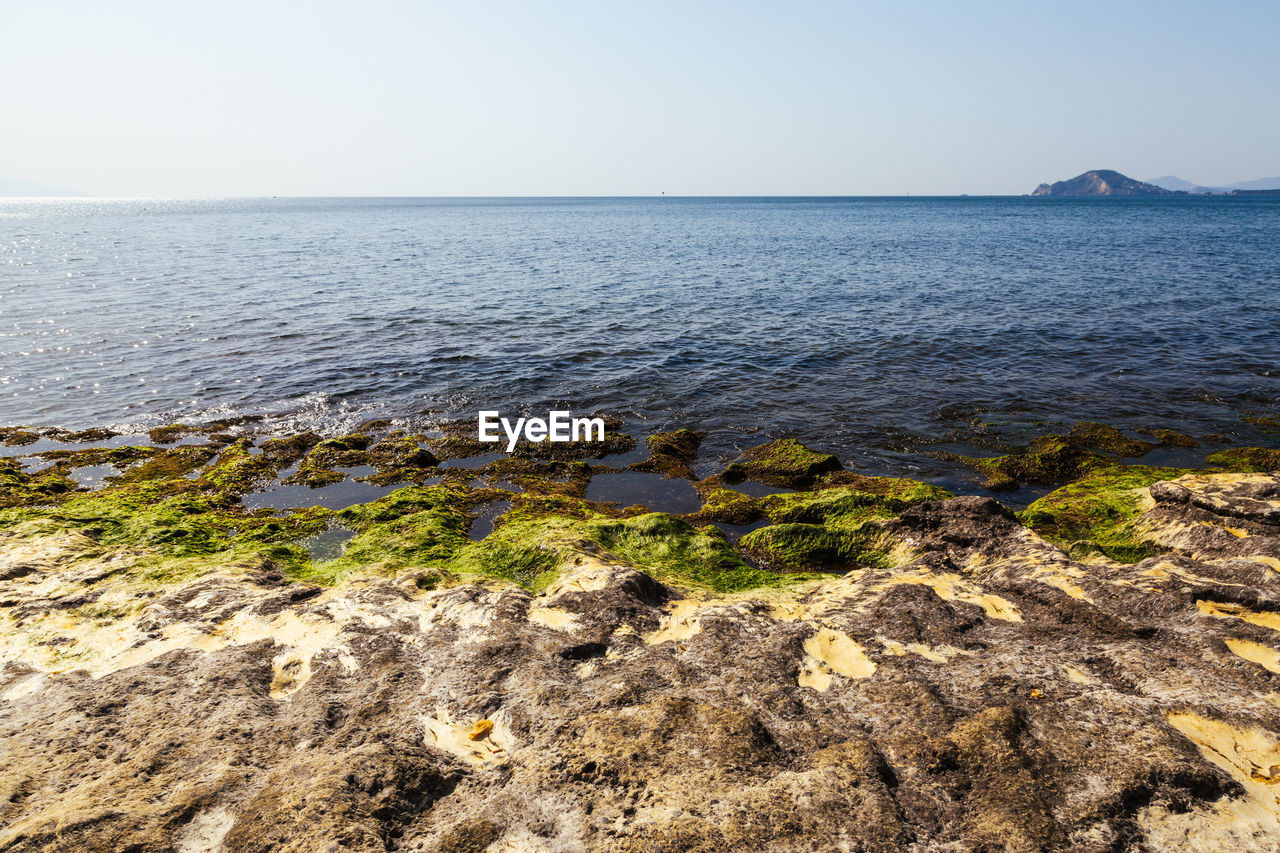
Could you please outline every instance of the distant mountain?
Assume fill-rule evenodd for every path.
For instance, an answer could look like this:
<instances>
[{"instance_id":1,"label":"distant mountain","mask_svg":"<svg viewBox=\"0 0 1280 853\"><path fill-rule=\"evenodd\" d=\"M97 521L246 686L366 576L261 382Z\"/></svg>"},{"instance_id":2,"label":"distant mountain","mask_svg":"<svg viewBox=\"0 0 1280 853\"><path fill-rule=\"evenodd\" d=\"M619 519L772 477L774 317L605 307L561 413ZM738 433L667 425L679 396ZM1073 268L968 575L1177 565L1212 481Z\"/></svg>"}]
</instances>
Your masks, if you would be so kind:
<instances>
[{"instance_id":1,"label":"distant mountain","mask_svg":"<svg viewBox=\"0 0 1280 853\"><path fill-rule=\"evenodd\" d=\"M1234 183L1227 186L1227 189L1237 190L1280 190L1280 177L1270 177L1249 181Z\"/></svg>"},{"instance_id":2,"label":"distant mountain","mask_svg":"<svg viewBox=\"0 0 1280 853\"><path fill-rule=\"evenodd\" d=\"M1253 191L1262 190L1266 191L1280 190L1280 177L1265 178L1249 181L1244 181L1221 186L1209 186L1196 184L1171 175L1151 179L1147 182L1170 190L1183 191L1193 194L1227 194L1236 190Z\"/></svg>"},{"instance_id":3,"label":"distant mountain","mask_svg":"<svg viewBox=\"0 0 1280 853\"><path fill-rule=\"evenodd\" d=\"M0 197L84 197L89 195L81 191L59 188L23 180L0 178Z\"/></svg>"},{"instance_id":4,"label":"distant mountain","mask_svg":"<svg viewBox=\"0 0 1280 853\"><path fill-rule=\"evenodd\" d=\"M1100 196L1168 196L1178 194L1173 191L1160 186L1135 180L1113 170L1091 170L1070 179L1049 184L1042 184L1035 189L1033 196L1085 197Z\"/></svg>"},{"instance_id":5,"label":"distant mountain","mask_svg":"<svg viewBox=\"0 0 1280 853\"><path fill-rule=\"evenodd\" d=\"M1175 176L1171 175L1167 175L1156 178L1149 179L1145 182L1172 191L1191 192L1195 191L1198 185Z\"/></svg>"}]
</instances>

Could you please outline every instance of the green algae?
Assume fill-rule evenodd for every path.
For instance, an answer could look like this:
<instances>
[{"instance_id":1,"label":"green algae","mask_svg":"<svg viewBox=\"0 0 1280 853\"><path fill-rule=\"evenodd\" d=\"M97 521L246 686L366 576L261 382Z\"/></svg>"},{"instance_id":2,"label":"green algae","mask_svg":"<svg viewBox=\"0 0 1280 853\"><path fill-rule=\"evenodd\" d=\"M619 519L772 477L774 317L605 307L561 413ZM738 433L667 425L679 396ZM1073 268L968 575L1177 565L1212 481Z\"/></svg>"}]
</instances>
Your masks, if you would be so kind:
<instances>
[{"instance_id":1,"label":"green algae","mask_svg":"<svg viewBox=\"0 0 1280 853\"><path fill-rule=\"evenodd\" d=\"M1231 471L1246 473L1266 473L1280 470L1280 450L1254 447L1228 449L1211 455L1206 460L1212 465Z\"/></svg>"},{"instance_id":2,"label":"green algae","mask_svg":"<svg viewBox=\"0 0 1280 853\"><path fill-rule=\"evenodd\" d=\"M189 435L198 431L196 427L183 423L176 423L169 425L152 428L147 433L149 438L153 443L162 445L173 443Z\"/></svg>"},{"instance_id":3,"label":"green algae","mask_svg":"<svg viewBox=\"0 0 1280 853\"><path fill-rule=\"evenodd\" d=\"M1189 448L1199 447L1200 443L1190 435L1174 430L1166 428L1142 428L1137 431L1143 434L1149 435L1156 439L1162 446Z\"/></svg>"},{"instance_id":4,"label":"green algae","mask_svg":"<svg viewBox=\"0 0 1280 853\"><path fill-rule=\"evenodd\" d=\"M1262 432L1276 436L1280 436L1280 415L1274 414L1262 414L1254 413L1244 417L1244 420L1249 423Z\"/></svg>"},{"instance_id":5,"label":"green algae","mask_svg":"<svg viewBox=\"0 0 1280 853\"><path fill-rule=\"evenodd\" d=\"M436 460L402 435L374 443L361 433L322 441L312 433L261 442L259 449L244 435L223 448L211 445L54 451L55 469L36 479L12 464L0 468L0 493L12 492L14 504L29 504L39 486L67 491L57 506L14 506L0 521L9 527L32 521L31 534L79 530L104 549L127 549L133 557L126 570L134 583L158 586L217 570L271 568L299 580L331 585L357 573L427 572L436 584L476 577L502 578L536 590L548 585L568 561L587 553L644 571L663 581L723 592L794 583L814 560L786 563L779 572L750 565L718 529L661 513L613 509L580 498L593 472L586 462L509 458L485 466L522 482L528 490L520 494L465 485L474 472L446 470L444 482L435 486L405 486L379 500L335 512L316 507L292 511L244 510L238 497L276 477L284 466L296 461L302 478L312 481L335 464L380 461L391 471ZM870 561L869 537L854 529L856 522L890 513L892 508L946 494L917 483L864 477L884 493L859 496L848 486L812 494L756 499L728 489L712 491L709 514L758 518L768 507L779 516L820 516L839 560ZM98 492L77 490L64 471L89 462L117 464L127 469ZM341 554L331 559L311 559L302 541L337 523L354 531ZM512 500L512 509L499 518L492 534L477 542L466 537L473 507L496 500ZM700 434L678 430L650 443L657 454L685 460L695 454ZM785 444L781 454L806 473L832 464L801 446Z\"/></svg>"},{"instance_id":6,"label":"green algae","mask_svg":"<svg viewBox=\"0 0 1280 853\"><path fill-rule=\"evenodd\" d=\"M1030 528L1073 555L1085 555L1095 549L1117 562L1136 563L1159 552L1154 544L1145 540L1133 523L1142 510L1146 488L1159 481L1175 479L1191 472L1185 469L1138 466L1116 466L1096 473L1062 487L1032 503L1018 518Z\"/></svg>"},{"instance_id":7,"label":"green algae","mask_svg":"<svg viewBox=\"0 0 1280 853\"><path fill-rule=\"evenodd\" d=\"M749 480L775 486L802 488L811 485L818 476L842 468L841 464L835 456L814 450L793 439L783 439L752 448L744 452L738 460L728 466L721 476L726 483L733 483Z\"/></svg>"},{"instance_id":8,"label":"green algae","mask_svg":"<svg viewBox=\"0 0 1280 853\"><path fill-rule=\"evenodd\" d=\"M222 450L208 471L201 476L200 483L207 488L232 495L241 495L252 491L272 477L285 463L284 459L275 454L269 454L264 450L257 454L251 453L252 442L247 439L239 439Z\"/></svg>"},{"instance_id":9,"label":"green algae","mask_svg":"<svg viewBox=\"0 0 1280 853\"><path fill-rule=\"evenodd\" d=\"M507 457L489 463L480 469L485 475L508 480L530 494L560 495L581 498L585 493L593 472L590 464L581 461L536 460ZM465 476L471 473L463 469L452 469L457 471L459 476Z\"/></svg>"},{"instance_id":10,"label":"green algae","mask_svg":"<svg viewBox=\"0 0 1280 853\"><path fill-rule=\"evenodd\" d=\"M1143 456L1156 447L1154 443L1130 438L1114 427L1094 422L1082 422L1074 425L1066 435L1050 434L1035 438L1025 449L1001 456L989 458L970 457L952 454L943 454L947 458L970 466L985 476L984 488L994 491L1013 490L1024 484L1048 486L1059 486L1120 465L1117 459ZM1178 446L1187 446L1182 442L1189 437L1170 431L1147 430L1152 434L1169 438L1169 443Z\"/></svg>"},{"instance_id":11,"label":"green algae","mask_svg":"<svg viewBox=\"0 0 1280 853\"><path fill-rule=\"evenodd\" d=\"M186 476L201 468L217 455L217 449L206 445L186 445L155 453L124 471L115 481L122 483L129 483Z\"/></svg>"},{"instance_id":12,"label":"green algae","mask_svg":"<svg viewBox=\"0 0 1280 853\"><path fill-rule=\"evenodd\" d=\"M41 436L38 433L20 428L5 428L0 430L0 442L7 446L23 446L38 442Z\"/></svg>"},{"instance_id":13,"label":"green algae","mask_svg":"<svg viewBox=\"0 0 1280 853\"><path fill-rule=\"evenodd\" d=\"M650 454L647 460L628 466L630 470L660 473L669 478L679 478L696 479L696 475L690 464L696 457L700 445L706 433L686 429L680 429L674 431L654 434L645 440Z\"/></svg>"},{"instance_id":14,"label":"green algae","mask_svg":"<svg viewBox=\"0 0 1280 853\"><path fill-rule=\"evenodd\" d=\"M749 566L716 528L699 529L687 522L662 513L650 513L632 518L596 522L587 529L591 541L617 555L623 563L647 572L663 582L690 583L720 592L731 592L756 587L781 585L788 582L776 573Z\"/></svg>"},{"instance_id":15,"label":"green algae","mask_svg":"<svg viewBox=\"0 0 1280 853\"><path fill-rule=\"evenodd\" d=\"M732 489L714 488L701 494L702 506L700 510L689 518L700 522L713 521L737 525L748 524L757 520L765 513L760 500Z\"/></svg>"},{"instance_id":16,"label":"green algae","mask_svg":"<svg viewBox=\"0 0 1280 853\"><path fill-rule=\"evenodd\" d=\"M311 488L317 488L344 481L346 475L337 468L350 468L368 464L369 459L366 450L371 442L370 438L362 434L351 434L316 442L306 453L294 474L286 479L284 483L305 485Z\"/></svg>"},{"instance_id":17,"label":"green algae","mask_svg":"<svg viewBox=\"0 0 1280 853\"><path fill-rule=\"evenodd\" d=\"M35 504L60 501L64 495L75 490L78 484L68 478L63 470L51 468L32 473L25 472L18 463L11 459L0 459L0 509Z\"/></svg>"},{"instance_id":18,"label":"green algae","mask_svg":"<svg viewBox=\"0 0 1280 853\"><path fill-rule=\"evenodd\" d=\"M496 564L499 573L535 589L544 588L555 576L553 569L578 554L587 553L643 571L664 582L697 586L720 592L730 592L757 587L785 585L797 579L749 566L715 527L702 528L665 513L646 513L629 517L612 517L597 511L588 502L560 499L558 508L574 514L547 513L534 502L519 503L499 520L494 532L480 542L465 544L446 567L458 572L492 573Z\"/></svg>"},{"instance_id":19,"label":"green algae","mask_svg":"<svg viewBox=\"0 0 1280 853\"><path fill-rule=\"evenodd\" d=\"M1068 439L1080 447L1096 450L1118 457L1141 457L1156 447L1153 443L1128 437L1116 427L1094 422L1082 422L1074 425L1067 435Z\"/></svg>"},{"instance_id":20,"label":"green algae","mask_svg":"<svg viewBox=\"0 0 1280 853\"><path fill-rule=\"evenodd\" d=\"M66 470L88 466L111 465L122 469L142 460L148 460L164 452L153 448L130 446L112 448L95 448L76 450L61 449L45 451L34 455Z\"/></svg>"},{"instance_id":21,"label":"green algae","mask_svg":"<svg viewBox=\"0 0 1280 853\"><path fill-rule=\"evenodd\" d=\"M1110 467L1114 462L1082 448L1063 436L1050 435L1037 438L1023 451L994 458L954 457L985 475L984 487L993 491L1013 490L1023 483L1038 485L1057 485L1078 479L1100 469Z\"/></svg>"},{"instance_id":22,"label":"green algae","mask_svg":"<svg viewBox=\"0 0 1280 853\"><path fill-rule=\"evenodd\" d=\"M775 524L748 533L739 544L743 551L763 566L778 571L831 571L862 567L885 567L891 564L888 552L893 544L877 522L894 517L909 506L926 501L952 497L946 490L914 481L889 478L863 478L862 486L880 489L876 493L851 486L833 487L813 492L771 496L762 500L767 515Z\"/></svg>"},{"instance_id":23,"label":"green algae","mask_svg":"<svg viewBox=\"0 0 1280 853\"><path fill-rule=\"evenodd\" d=\"M654 434L645 439L651 455L669 456L686 462L691 461L695 458L701 442L705 437L707 433L683 428L674 431Z\"/></svg>"},{"instance_id":24,"label":"green algae","mask_svg":"<svg viewBox=\"0 0 1280 853\"><path fill-rule=\"evenodd\" d=\"M890 478L866 478L856 486L836 486L812 492L770 496L761 500L769 518L778 523L798 522L852 529L869 520L894 517L909 506L929 500L939 500L952 497L951 493L942 488L911 480ZM879 491L868 491L872 487Z\"/></svg>"},{"instance_id":25,"label":"green algae","mask_svg":"<svg viewBox=\"0 0 1280 853\"><path fill-rule=\"evenodd\" d=\"M646 572L660 580L694 585L722 592L795 582L776 573L750 567L716 528L701 529L681 519L658 512L620 518L607 515L588 502L562 495L515 496L512 510L500 517L493 533L475 543L465 537L469 519L463 507L476 497L451 486L403 488L380 500L336 514L343 524L357 531L340 558L295 569L294 577L331 584L359 570L393 574L413 569L435 568L449 577L498 577L538 591L553 581L560 567L574 556L588 552Z\"/></svg>"},{"instance_id":26,"label":"green algae","mask_svg":"<svg viewBox=\"0 0 1280 853\"><path fill-rule=\"evenodd\" d=\"M397 433L376 438L363 431L325 440L311 432L262 441L257 449L246 435L222 447L213 444L59 450L36 454L54 464L28 474L13 460L0 460L0 527L25 536L80 531L102 552L128 553L118 569L130 583L151 586L175 583L212 571L280 570L289 578L329 585L358 573L415 574L432 587L468 579L497 578L537 591L552 583L563 567L584 554L639 569L666 583L723 592L791 584L823 572L890 565L894 542L883 523L917 502L950 498L946 490L907 479L863 476L843 469L835 458L788 439L749 450L724 473L696 484L704 505L698 513L680 517L633 508L620 510L582 499L594 469L583 460L510 455L480 468L486 477L505 476L526 490L518 494L466 484L478 471L438 468L435 454L420 447L420 438ZM1130 563L1156 552L1134 527L1147 485L1187 473L1181 469L1128 466L1081 446L1087 441L1113 453L1123 451L1120 431L1084 427L1067 436L1044 436L1022 453L969 462L1011 483L1075 481L1040 499L1021 515L1023 523L1074 553L1099 553ZM387 483L421 481L428 472L444 479L438 486L408 485L382 498L337 512L315 507L289 511L245 510L238 498L272 480L296 461L302 483L337 482L341 468L370 464ZM703 436L688 429L649 438L651 470L684 477ZM1280 451L1238 447L1209 457L1221 470L1258 471L1280 469ZM311 559L302 540L338 523L354 531L343 552L331 560ZM476 542L466 536L474 507L497 500L512 502L488 536ZM96 493L79 489L69 475L76 467L112 463L123 470ZM756 498L720 486L745 479L814 490ZM744 536L736 549L710 521L746 524L764 517L773 523Z\"/></svg>"},{"instance_id":27,"label":"green algae","mask_svg":"<svg viewBox=\"0 0 1280 853\"><path fill-rule=\"evenodd\" d=\"M272 566L287 568L302 564L306 555L292 543L301 536L324 528L327 511L302 511L283 518L245 514L222 496L204 494L192 481L146 481L89 492L76 492L56 506L19 507L0 511L0 526L32 537L71 532L85 534L100 549L130 556L120 569L128 581L145 586L162 585L186 580L218 569Z\"/></svg>"},{"instance_id":28,"label":"green algae","mask_svg":"<svg viewBox=\"0 0 1280 853\"><path fill-rule=\"evenodd\" d=\"M886 568L891 564L883 545L884 537L878 529L865 525L851 530L804 523L782 523L765 527L747 534L739 543L742 550L763 566L779 572L819 572L842 571L858 567Z\"/></svg>"}]
</instances>

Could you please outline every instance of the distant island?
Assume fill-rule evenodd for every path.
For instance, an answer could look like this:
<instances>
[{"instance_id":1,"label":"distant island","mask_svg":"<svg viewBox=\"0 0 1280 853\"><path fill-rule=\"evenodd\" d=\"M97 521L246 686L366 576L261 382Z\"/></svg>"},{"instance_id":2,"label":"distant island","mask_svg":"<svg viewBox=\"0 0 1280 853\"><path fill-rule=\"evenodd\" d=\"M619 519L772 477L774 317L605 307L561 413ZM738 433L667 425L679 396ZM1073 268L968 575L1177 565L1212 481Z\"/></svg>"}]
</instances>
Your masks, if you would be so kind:
<instances>
[{"instance_id":1,"label":"distant island","mask_svg":"<svg viewBox=\"0 0 1280 853\"><path fill-rule=\"evenodd\" d=\"M1111 196L1128 197L1139 196L1167 196L1186 195L1186 192L1171 190L1152 184L1136 180L1113 170L1090 170L1070 179L1048 184L1042 183L1030 194L1034 196L1076 197Z\"/></svg>"},{"instance_id":2,"label":"distant island","mask_svg":"<svg viewBox=\"0 0 1280 853\"><path fill-rule=\"evenodd\" d=\"M1194 195L1245 194L1261 192L1272 193L1280 190L1280 177L1263 178L1218 186L1204 185L1193 182L1171 175L1167 175L1147 180L1147 182L1170 190L1182 190Z\"/></svg>"},{"instance_id":3,"label":"distant island","mask_svg":"<svg viewBox=\"0 0 1280 853\"><path fill-rule=\"evenodd\" d=\"M4 178L0 178L0 197L86 197L86 193L77 190L73 190L37 183L32 181Z\"/></svg>"},{"instance_id":4,"label":"distant island","mask_svg":"<svg viewBox=\"0 0 1280 853\"><path fill-rule=\"evenodd\" d=\"M1031 196L1078 197L1184 197L1191 195L1228 195L1235 196L1280 195L1280 179L1263 179L1225 187L1213 188L1195 185L1172 176L1166 176L1153 182L1139 181L1113 170L1091 170L1069 179L1050 184L1042 183L1032 192Z\"/></svg>"}]
</instances>

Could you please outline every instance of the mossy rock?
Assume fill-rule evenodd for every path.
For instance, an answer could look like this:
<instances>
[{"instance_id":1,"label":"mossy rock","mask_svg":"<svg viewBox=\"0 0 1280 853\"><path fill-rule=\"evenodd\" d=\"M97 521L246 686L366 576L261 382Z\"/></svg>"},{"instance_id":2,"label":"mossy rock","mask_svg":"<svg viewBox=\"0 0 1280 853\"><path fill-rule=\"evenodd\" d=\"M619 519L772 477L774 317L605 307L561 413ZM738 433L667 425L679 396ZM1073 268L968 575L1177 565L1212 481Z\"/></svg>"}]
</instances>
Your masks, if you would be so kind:
<instances>
[{"instance_id":1,"label":"mossy rock","mask_svg":"<svg viewBox=\"0 0 1280 853\"><path fill-rule=\"evenodd\" d=\"M39 433L18 428L5 428L0 431L0 438L6 446L25 446L39 441L41 437Z\"/></svg>"},{"instance_id":2,"label":"mossy rock","mask_svg":"<svg viewBox=\"0 0 1280 853\"><path fill-rule=\"evenodd\" d=\"M217 449L208 445L186 445L157 453L126 470L116 481L129 483L147 480L167 479L186 476L208 463L217 455Z\"/></svg>"},{"instance_id":3,"label":"mossy rock","mask_svg":"<svg viewBox=\"0 0 1280 853\"><path fill-rule=\"evenodd\" d=\"M162 445L173 443L197 431L197 428L184 423L175 424L158 427L148 430L148 436L153 443Z\"/></svg>"},{"instance_id":4,"label":"mossy rock","mask_svg":"<svg viewBox=\"0 0 1280 853\"><path fill-rule=\"evenodd\" d=\"M1152 436L1163 446L1189 448L1194 448L1200 446L1199 442L1189 435L1168 428L1142 428L1137 432Z\"/></svg>"},{"instance_id":5,"label":"mossy rock","mask_svg":"<svg viewBox=\"0 0 1280 853\"><path fill-rule=\"evenodd\" d=\"M1104 470L1058 489L1031 504L1019 517L1028 527L1071 552L1082 555L1093 547L1115 561L1133 563L1157 553L1157 549L1132 524L1141 512L1146 488L1157 482L1174 479L1187 473L1185 469L1161 468L1145 466L1123 466Z\"/></svg>"},{"instance_id":6,"label":"mossy rock","mask_svg":"<svg viewBox=\"0 0 1280 853\"><path fill-rule=\"evenodd\" d=\"M778 523L794 523L815 524L852 530L869 520L894 517L907 507L930 500L940 500L953 496L950 492L935 486L904 479L876 478L871 482L863 481L860 485L883 489L879 492L866 491L849 485L787 495L774 495L760 500L769 518Z\"/></svg>"},{"instance_id":7,"label":"mossy rock","mask_svg":"<svg viewBox=\"0 0 1280 853\"><path fill-rule=\"evenodd\" d=\"M758 500L735 490L717 488L701 495L702 507L691 519L700 522L713 521L737 525L748 524L757 520L763 515L763 508Z\"/></svg>"},{"instance_id":8,"label":"mossy rock","mask_svg":"<svg viewBox=\"0 0 1280 853\"><path fill-rule=\"evenodd\" d=\"M695 479L696 475L690 464L696 457L698 449L706 433L685 429L680 429L672 432L660 433L650 436L645 440L651 453L648 460L629 466L632 470L661 473L668 478L680 478Z\"/></svg>"},{"instance_id":9,"label":"mossy rock","mask_svg":"<svg viewBox=\"0 0 1280 853\"><path fill-rule=\"evenodd\" d=\"M1058 485L1076 480L1092 472L1112 466L1114 462L1084 449L1062 436L1052 435L1036 438L1025 451L993 458L956 457L985 475L984 487L992 491L1015 490L1021 484L1046 485Z\"/></svg>"},{"instance_id":10,"label":"mossy rock","mask_svg":"<svg viewBox=\"0 0 1280 853\"><path fill-rule=\"evenodd\" d=\"M466 542L444 566L458 574L498 574L535 590L545 587L558 575L558 567L582 553L636 568L664 582L726 592L788 584L800 579L748 566L716 527L700 528L684 520L662 513L648 513L618 519L595 512L586 502L540 498L535 501L518 501L515 507L499 519L494 531L481 542ZM573 510L574 516L563 515L554 510Z\"/></svg>"},{"instance_id":11,"label":"mossy rock","mask_svg":"<svg viewBox=\"0 0 1280 853\"><path fill-rule=\"evenodd\" d=\"M0 459L0 509L54 503L64 499L65 495L76 490L77 484L58 469L45 469L32 473L25 472L14 459Z\"/></svg>"},{"instance_id":12,"label":"mossy rock","mask_svg":"<svg viewBox=\"0 0 1280 853\"><path fill-rule=\"evenodd\" d=\"M292 461L284 453L268 453L264 446L261 453L255 454L250 452L252 445L248 438L240 438L224 448L199 481L206 488L231 495L242 495L248 493L274 476L278 469Z\"/></svg>"},{"instance_id":13,"label":"mossy rock","mask_svg":"<svg viewBox=\"0 0 1280 853\"><path fill-rule=\"evenodd\" d=\"M1263 432L1274 435L1280 435L1280 415L1272 414L1252 414L1244 417L1244 420Z\"/></svg>"},{"instance_id":14,"label":"mossy rock","mask_svg":"<svg viewBox=\"0 0 1280 853\"><path fill-rule=\"evenodd\" d=\"M784 523L767 526L747 534L738 544L742 552L763 567L778 572L821 572L844 571L859 567L884 567L889 563L884 551L877 547L880 537L879 530L866 527L850 530L829 528L818 524L800 523Z\"/></svg>"},{"instance_id":15,"label":"mossy rock","mask_svg":"<svg viewBox=\"0 0 1280 853\"><path fill-rule=\"evenodd\" d=\"M739 459L726 468L721 476L724 482L732 484L746 480L782 487L805 488L812 484L820 475L842 469L841 463L835 456L814 450L793 439L783 439L752 448L744 452Z\"/></svg>"},{"instance_id":16,"label":"mossy rock","mask_svg":"<svg viewBox=\"0 0 1280 853\"><path fill-rule=\"evenodd\" d=\"M1119 457L1133 458L1142 456L1154 449L1155 445L1150 442L1129 438L1118 429L1108 425L1092 422L1082 422L1074 425L1067 435L1067 439L1079 447L1098 451Z\"/></svg>"},{"instance_id":17,"label":"mossy rock","mask_svg":"<svg viewBox=\"0 0 1280 853\"><path fill-rule=\"evenodd\" d=\"M86 466L111 465L123 468L140 461L150 459L165 452L154 448L144 447L127 446L112 448L94 448L79 450L51 450L42 452L35 455L42 459L53 462L58 467L68 470Z\"/></svg>"},{"instance_id":18,"label":"mossy rock","mask_svg":"<svg viewBox=\"0 0 1280 853\"><path fill-rule=\"evenodd\" d=\"M289 464L301 458L321 442L321 437L314 432L308 431L287 437L265 440L259 445L262 455L273 461L284 464Z\"/></svg>"},{"instance_id":19,"label":"mossy rock","mask_svg":"<svg viewBox=\"0 0 1280 853\"><path fill-rule=\"evenodd\" d=\"M321 467L305 461L296 473L282 481L287 484L304 485L313 489L339 483L346 479L346 474L330 468Z\"/></svg>"},{"instance_id":20,"label":"mossy rock","mask_svg":"<svg viewBox=\"0 0 1280 853\"><path fill-rule=\"evenodd\" d=\"M401 437L385 438L368 449L367 456L368 463L381 471L387 471L404 468L414 469L433 468L439 461L435 455L414 441Z\"/></svg>"},{"instance_id":21,"label":"mossy rock","mask_svg":"<svg viewBox=\"0 0 1280 853\"><path fill-rule=\"evenodd\" d=\"M1066 484L1107 468L1120 466L1118 458L1140 457L1156 447L1154 443L1130 438L1114 427L1094 422L1080 422L1065 435L1051 434L1035 438L1025 450L993 458L981 458L944 454L948 458L967 464L985 475L984 487L992 491L1014 490L1024 484L1055 486ZM1175 441L1182 434L1169 432Z\"/></svg>"},{"instance_id":22,"label":"mossy rock","mask_svg":"<svg viewBox=\"0 0 1280 853\"><path fill-rule=\"evenodd\" d=\"M670 432L658 433L648 437L646 442L650 450L651 454L667 456L687 462L692 461L696 456L701 442L707 433L683 428Z\"/></svg>"},{"instance_id":23,"label":"mossy rock","mask_svg":"<svg viewBox=\"0 0 1280 853\"><path fill-rule=\"evenodd\" d=\"M1231 471L1245 473L1266 473L1280 471L1280 450L1255 447L1245 447L1243 448L1233 448L1210 455L1207 460L1211 465Z\"/></svg>"},{"instance_id":24,"label":"mossy rock","mask_svg":"<svg viewBox=\"0 0 1280 853\"><path fill-rule=\"evenodd\" d=\"M366 435L385 432L391 427L391 421L388 419L372 419L363 422L355 428L357 433Z\"/></svg>"}]
</instances>

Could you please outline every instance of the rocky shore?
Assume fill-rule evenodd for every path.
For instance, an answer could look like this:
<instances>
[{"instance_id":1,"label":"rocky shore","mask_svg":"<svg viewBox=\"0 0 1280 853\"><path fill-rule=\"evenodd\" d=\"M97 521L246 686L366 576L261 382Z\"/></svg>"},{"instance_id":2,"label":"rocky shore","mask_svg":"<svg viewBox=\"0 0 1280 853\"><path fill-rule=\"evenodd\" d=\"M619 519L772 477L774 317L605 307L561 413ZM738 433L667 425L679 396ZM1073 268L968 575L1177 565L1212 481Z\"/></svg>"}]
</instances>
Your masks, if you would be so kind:
<instances>
[{"instance_id":1,"label":"rocky shore","mask_svg":"<svg viewBox=\"0 0 1280 853\"><path fill-rule=\"evenodd\" d=\"M700 435L686 429L637 442L612 421L603 444L524 445L498 456L460 429L433 436L407 434L378 421L342 437L255 435L252 421L161 428L144 437L13 427L0 434L0 635L0 851L368 851L1273 851L1280 847L1280 450L1239 447L1212 454L1198 470L1138 464L1152 448L1197 441L1164 429L1140 436L1089 423L990 459L964 459L995 493L1037 484L1047 493L1019 513L987 495L954 496L934 485L849 472L837 458L787 439L755 447L709 477L694 473ZM637 489L635 502L607 499L611 489ZM651 511L679 499L689 510Z\"/></svg>"}]
</instances>

